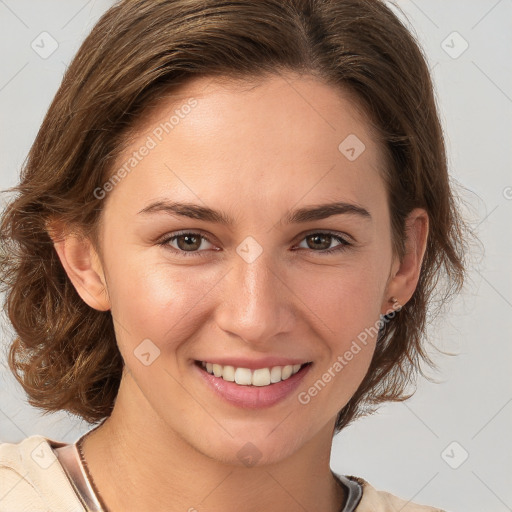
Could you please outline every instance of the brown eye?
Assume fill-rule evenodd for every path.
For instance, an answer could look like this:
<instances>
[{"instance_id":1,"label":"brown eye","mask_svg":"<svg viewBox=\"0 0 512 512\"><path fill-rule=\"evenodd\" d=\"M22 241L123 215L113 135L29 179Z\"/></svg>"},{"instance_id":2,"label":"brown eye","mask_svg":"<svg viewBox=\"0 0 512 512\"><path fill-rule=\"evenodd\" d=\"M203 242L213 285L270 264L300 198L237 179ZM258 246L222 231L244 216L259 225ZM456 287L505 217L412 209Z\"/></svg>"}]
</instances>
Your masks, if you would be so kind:
<instances>
[{"instance_id":1,"label":"brown eye","mask_svg":"<svg viewBox=\"0 0 512 512\"><path fill-rule=\"evenodd\" d=\"M303 238L306 242L307 247L299 246L300 248L310 249L314 252L318 252L320 254L329 254L344 250L352 244L337 234L326 232L319 232L310 234ZM338 242L338 245L331 247L332 242Z\"/></svg>"},{"instance_id":2,"label":"brown eye","mask_svg":"<svg viewBox=\"0 0 512 512\"><path fill-rule=\"evenodd\" d=\"M329 249L333 238L333 236L328 234L314 234L307 237L306 236L306 240L308 240L308 244L309 248L314 249L325 250Z\"/></svg>"},{"instance_id":3,"label":"brown eye","mask_svg":"<svg viewBox=\"0 0 512 512\"><path fill-rule=\"evenodd\" d=\"M192 234L186 234L180 235L175 237L179 250L190 251L198 250L201 245L202 241L202 237Z\"/></svg>"},{"instance_id":4,"label":"brown eye","mask_svg":"<svg viewBox=\"0 0 512 512\"><path fill-rule=\"evenodd\" d=\"M207 238L199 233L193 232L181 232L183 233L178 233L159 242L159 245L163 246L180 255L189 256L197 255L202 256L205 251L204 248L200 250L202 246L203 242L212 245Z\"/></svg>"}]
</instances>

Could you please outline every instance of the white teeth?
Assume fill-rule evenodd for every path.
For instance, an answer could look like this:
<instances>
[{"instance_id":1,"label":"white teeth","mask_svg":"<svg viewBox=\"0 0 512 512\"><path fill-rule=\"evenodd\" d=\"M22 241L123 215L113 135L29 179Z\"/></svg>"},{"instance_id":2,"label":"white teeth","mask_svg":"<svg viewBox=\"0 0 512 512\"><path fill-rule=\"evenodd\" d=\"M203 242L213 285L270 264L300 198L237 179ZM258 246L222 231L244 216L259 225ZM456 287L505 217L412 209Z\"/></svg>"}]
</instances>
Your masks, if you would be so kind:
<instances>
[{"instance_id":1,"label":"white teeth","mask_svg":"<svg viewBox=\"0 0 512 512\"><path fill-rule=\"evenodd\" d=\"M230 382L234 382L235 380L235 368L232 366L225 366L223 367L222 378L225 380Z\"/></svg>"},{"instance_id":2,"label":"white teeth","mask_svg":"<svg viewBox=\"0 0 512 512\"><path fill-rule=\"evenodd\" d=\"M270 372L270 379L272 383L276 383L281 381L282 368L278 366L274 367L273 367Z\"/></svg>"},{"instance_id":3,"label":"white teeth","mask_svg":"<svg viewBox=\"0 0 512 512\"><path fill-rule=\"evenodd\" d=\"M217 364L213 364L213 373L216 377L220 377L222 375L223 371L223 369L221 365Z\"/></svg>"},{"instance_id":4,"label":"white teeth","mask_svg":"<svg viewBox=\"0 0 512 512\"><path fill-rule=\"evenodd\" d=\"M263 368L252 370L245 368L236 368L232 366L223 366L219 364L201 362L202 367L209 373L217 377L220 377L229 382L235 382L240 385L267 386L273 383L277 383L282 380L286 380L299 371L302 366L301 364L281 366L276 366L269 368Z\"/></svg>"},{"instance_id":5,"label":"white teeth","mask_svg":"<svg viewBox=\"0 0 512 512\"><path fill-rule=\"evenodd\" d=\"M266 386L270 384L271 383L270 374L270 370L267 368L264 368L260 369L255 369L252 375L252 385L257 386Z\"/></svg>"},{"instance_id":6,"label":"white teeth","mask_svg":"<svg viewBox=\"0 0 512 512\"><path fill-rule=\"evenodd\" d=\"M235 371L235 382L240 385L251 385L252 383L252 373L250 369L242 368L237 368Z\"/></svg>"},{"instance_id":7,"label":"white teeth","mask_svg":"<svg viewBox=\"0 0 512 512\"><path fill-rule=\"evenodd\" d=\"M293 366L291 365L286 365L288 366L284 366L282 370L282 377L281 375L282 380L285 380L289 378L292 374L293 370Z\"/></svg>"}]
</instances>

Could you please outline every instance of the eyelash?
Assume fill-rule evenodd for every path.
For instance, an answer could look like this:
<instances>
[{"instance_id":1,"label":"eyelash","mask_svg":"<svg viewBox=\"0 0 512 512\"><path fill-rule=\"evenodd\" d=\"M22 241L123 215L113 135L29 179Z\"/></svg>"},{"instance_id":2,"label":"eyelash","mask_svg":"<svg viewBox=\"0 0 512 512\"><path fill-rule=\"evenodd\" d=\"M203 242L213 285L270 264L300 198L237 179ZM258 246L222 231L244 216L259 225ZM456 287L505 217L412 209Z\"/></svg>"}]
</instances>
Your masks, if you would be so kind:
<instances>
[{"instance_id":1,"label":"eyelash","mask_svg":"<svg viewBox=\"0 0 512 512\"><path fill-rule=\"evenodd\" d=\"M198 232L185 231L179 232L170 237L166 238L158 243L158 245L169 248L175 253L188 257L198 255L202 257L205 251L185 251L171 247L169 244L181 236L188 235L198 236L210 243L212 243L206 236ZM321 255L329 255L342 252L352 245L352 244L338 234L327 231L321 231L317 232L312 232L305 235L301 240L301 241L313 235L326 235L330 236L337 241L340 242L340 245L330 249L318 251L310 249L305 249Z\"/></svg>"}]
</instances>

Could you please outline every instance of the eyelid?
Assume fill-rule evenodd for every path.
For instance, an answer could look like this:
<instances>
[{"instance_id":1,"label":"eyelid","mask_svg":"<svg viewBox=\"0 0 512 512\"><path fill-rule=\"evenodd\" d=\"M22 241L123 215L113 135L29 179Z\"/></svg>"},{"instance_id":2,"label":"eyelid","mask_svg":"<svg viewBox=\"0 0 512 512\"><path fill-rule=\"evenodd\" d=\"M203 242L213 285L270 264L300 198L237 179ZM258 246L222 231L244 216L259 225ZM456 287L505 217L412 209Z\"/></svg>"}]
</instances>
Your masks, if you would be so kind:
<instances>
[{"instance_id":1,"label":"eyelid","mask_svg":"<svg viewBox=\"0 0 512 512\"><path fill-rule=\"evenodd\" d=\"M345 232L341 232L333 230L327 229L313 229L302 233L298 236L299 242L303 238L315 234L325 234L330 235L334 237L339 237L343 239L348 243L353 244L351 243L356 243L356 239L352 236Z\"/></svg>"}]
</instances>

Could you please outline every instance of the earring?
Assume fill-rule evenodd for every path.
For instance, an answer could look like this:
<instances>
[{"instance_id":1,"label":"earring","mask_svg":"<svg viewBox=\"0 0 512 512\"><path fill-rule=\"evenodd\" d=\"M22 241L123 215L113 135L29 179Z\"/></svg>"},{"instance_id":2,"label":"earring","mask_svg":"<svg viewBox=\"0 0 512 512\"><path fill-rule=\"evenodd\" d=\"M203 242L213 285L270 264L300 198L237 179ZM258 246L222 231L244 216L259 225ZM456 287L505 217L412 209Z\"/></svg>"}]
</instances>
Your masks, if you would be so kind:
<instances>
[{"instance_id":1,"label":"earring","mask_svg":"<svg viewBox=\"0 0 512 512\"><path fill-rule=\"evenodd\" d=\"M395 297L393 296L389 298L388 301L389 302L394 304L398 303L398 299Z\"/></svg>"}]
</instances>

